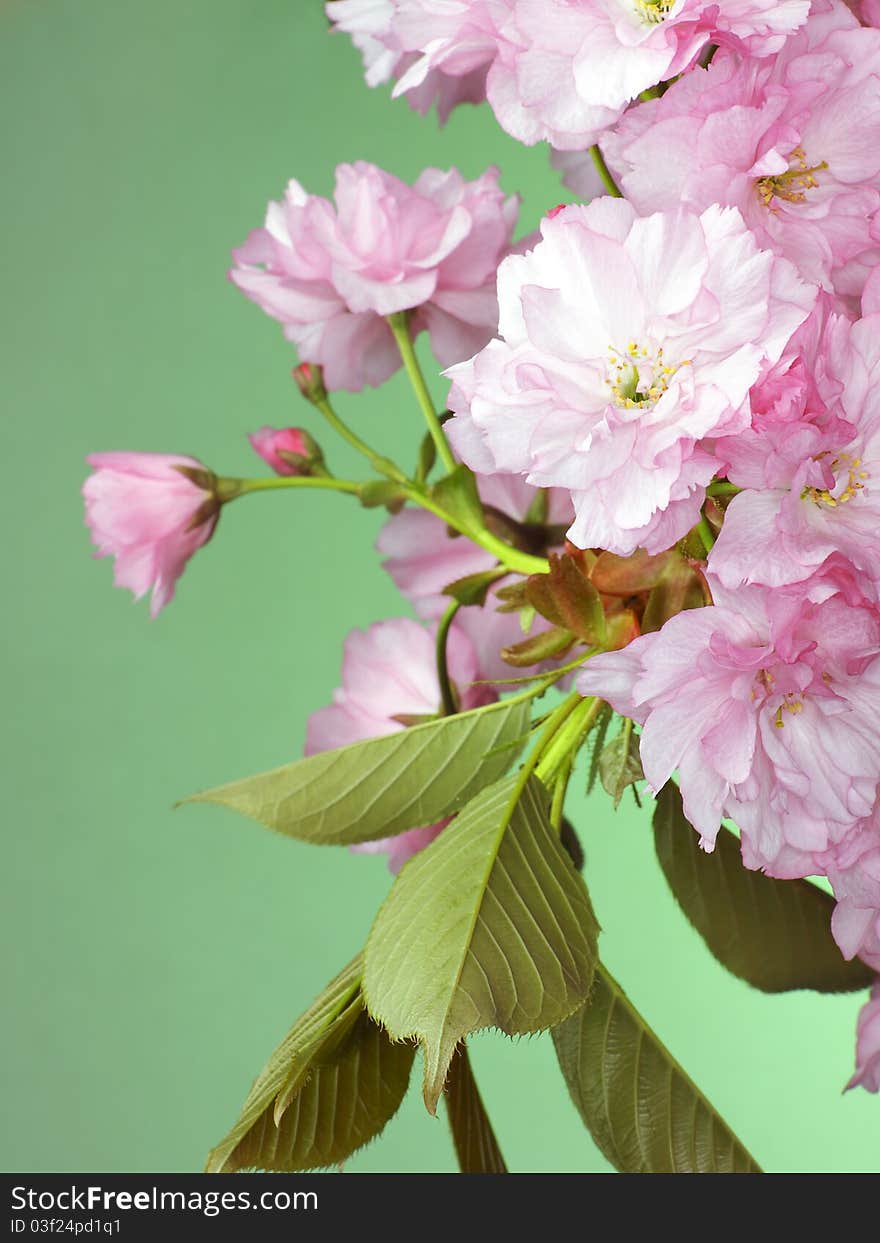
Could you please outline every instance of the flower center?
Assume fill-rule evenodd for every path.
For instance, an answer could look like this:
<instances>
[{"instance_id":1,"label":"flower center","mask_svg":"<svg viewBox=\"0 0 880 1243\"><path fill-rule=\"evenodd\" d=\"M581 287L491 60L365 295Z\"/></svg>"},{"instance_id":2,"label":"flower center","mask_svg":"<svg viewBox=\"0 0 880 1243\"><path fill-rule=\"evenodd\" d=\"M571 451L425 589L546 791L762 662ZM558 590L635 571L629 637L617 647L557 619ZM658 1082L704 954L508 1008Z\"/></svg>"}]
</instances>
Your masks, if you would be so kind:
<instances>
[{"instance_id":1,"label":"flower center","mask_svg":"<svg viewBox=\"0 0 880 1243\"><path fill-rule=\"evenodd\" d=\"M811 501L817 505L833 509L852 500L865 486L870 474L862 468L861 459L845 453L839 453L828 465L835 479L833 488L824 489L813 486L806 486L801 493L801 499ZM823 454L818 456L817 461L828 455Z\"/></svg>"},{"instance_id":2,"label":"flower center","mask_svg":"<svg viewBox=\"0 0 880 1243\"><path fill-rule=\"evenodd\" d=\"M804 707L802 695L796 691L787 691L782 694L781 700L777 706L773 718L775 726L780 729L784 728L784 713L795 716L802 712ZM760 699L765 701L776 694L776 677L770 669L760 669L756 675L751 693L751 699L753 703Z\"/></svg>"},{"instance_id":3,"label":"flower center","mask_svg":"<svg viewBox=\"0 0 880 1243\"><path fill-rule=\"evenodd\" d=\"M622 408L651 407L663 396L679 366L690 365L690 360L683 360L680 364L670 365L665 361L662 347L652 351L632 340L622 352L609 346L609 366L607 382L611 390L615 404Z\"/></svg>"},{"instance_id":4,"label":"flower center","mask_svg":"<svg viewBox=\"0 0 880 1243\"><path fill-rule=\"evenodd\" d=\"M823 161L815 166L809 166L805 152L798 146L791 152L789 169L783 173L758 179L756 183L757 192L764 206L772 210L773 199L780 199L793 203L801 203L805 201L807 191L820 185L814 175L828 168L827 162Z\"/></svg>"},{"instance_id":5,"label":"flower center","mask_svg":"<svg viewBox=\"0 0 880 1243\"><path fill-rule=\"evenodd\" d=\"M644 23L651 25L662 23L668 15L676 0L635 0L635 7L636 13Z\"/></svg>"}]
</instances>

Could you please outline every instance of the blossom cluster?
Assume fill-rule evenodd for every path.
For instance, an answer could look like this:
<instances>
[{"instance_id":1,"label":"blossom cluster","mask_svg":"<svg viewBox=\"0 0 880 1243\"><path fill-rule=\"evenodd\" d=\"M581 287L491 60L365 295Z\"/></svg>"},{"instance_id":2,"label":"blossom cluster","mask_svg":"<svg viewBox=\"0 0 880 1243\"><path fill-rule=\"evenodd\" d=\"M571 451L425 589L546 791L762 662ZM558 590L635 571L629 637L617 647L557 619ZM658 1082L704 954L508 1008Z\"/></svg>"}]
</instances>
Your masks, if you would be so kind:
<instances>
[{"instance_id":1,"label":"blossom cluster","mask_svg":"<svg viewBox=\"0 0 880 1243\"><path fill-rule=\"evenodd\" d=\"M638 725L643 774L655 794L675 775L688 819L709 851L725 818L741 831L743 865L780 879L826 876L837 900L831 929L843 954L880 971L880 5L869 0L446 0L330 0L326 14L361 50L370 85L388 82L419 111L487 101L505 130L525 144L548 143L568 185L586 201L547 211L537 236L513 243L518 201L502 192L495 169L468 183L457 171L426 170L412 186L365 162L339 167L333 202L293 182L235 254L231 281L276 322L299 351L301 387L332 421L326 390L359 391L412 364L407 343L424 331L449 382L449 418L434 430L450 459L471 469L491 538L475 541L434 508L403 505L424 494L386 469L390 515L377 542L387 570L418 618L383 621L347 640L340 691L309 721L308 754L397 731L443 710L435 641L448 613L450 584L485 575L484 600L454 612L446 647L448 681L458 710L489 703L503 693L517 642L553 629L553 621L517 604L518 570L499 562L496 543L532 553L655 558L677 549L705 589L702 597L620 647L589 654L575 685ZM152 586L154 614L169 600L186 560L212 535L221 504L249 489L216 477L192 458L103 453L84 491L98 555L115 554L117 581L141 595ZM310 486L334 485L315 443L301 430L262 428L251 443L272 470ZM876 988L860 1019L853 1082L880 1091L880 995ZM445 821L357 849L388 852L394 871L445 828Z\"/></svg>"}]
</instances>

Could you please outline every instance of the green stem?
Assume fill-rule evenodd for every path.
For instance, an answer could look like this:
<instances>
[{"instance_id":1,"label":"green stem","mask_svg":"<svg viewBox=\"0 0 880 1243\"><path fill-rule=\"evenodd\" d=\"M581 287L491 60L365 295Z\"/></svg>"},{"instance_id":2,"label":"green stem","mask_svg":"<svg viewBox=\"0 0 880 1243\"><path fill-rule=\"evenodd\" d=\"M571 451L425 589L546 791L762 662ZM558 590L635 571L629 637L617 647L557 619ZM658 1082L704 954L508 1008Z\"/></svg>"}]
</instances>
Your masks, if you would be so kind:
<instances>
[{"instance_id":1,"label":"green stem","mask_svg":"<svg viewBox=\"0 0 880 1243\"><path fill-rule=\"evenodd\" d=\"M593 698L582 698L574 691L578 702L571 713L546 748L537 767L537 775L545 782L555 777L574 756L598 717L601 707L601 701Z\"/></svg>"},{"instance_id":2,"label":"green stem","mask_svg":"<svg viewBox=\"0 0 880 1243\"><path fill-rule=\"evenodd\" d=\"M433 513L445 523L494 555L500 563L511 571L527 575L538 573L547 573L549 568L548 560L521 551L509 545L484 528L466 527L441 507L427 492L413 484L405 489L408 499Z\"/></svg>"},{"instance_id":3,"label":"green stem","mask_svg":"<svg viewBox=\"0 0 880 1243\"><path fill-rule=\"evenodd\" d=\"M511 799L511 806L517 802L530 776L537 771L540 777L540 766L546 752L551 748L569 717L577 710L579 704L585 702L577 692L573 692L550 713L539 735L532 753L521 769L518 780Z\"/></svg>"},{"instance_id":4,"label":"green stem","mask_svg":"<svg viewBox=\"0 0 880 1243\"><path fill-rule=\"evenodd\" d=\"M565 801L573 765L573 756L569 755L563 763L554 782L550 816L551 827L558 835L561 831L561 827Z\"/></svg>"},{"instance_id":5,"label":"green stem","mask_svg":"<svg viewBox=\"0 0 880 1243\"><path fill-rule=\"evenodd\" d=\"M709 523L705 515L702 515L695 529L702 543L707 554L711 553L715 543L715 536Z\"/></svg>"},{"instance_id":6,"label":"green stem","mask_svg":"<svg viewBox=\"0 0 880 1243\"><path fill-rule=\"evenodd\" d=\"M449 473L455 469L456 463L437 415L414 349L409 330L409 312L396 312L387 317L406 371L440 458Z\"/></svg>"},{"instance_id":7,"label":"green stem","mask_svg":"<svg viewBox=\"0 0 880 1243\"><path fill-rule=\"evenodd\" d=\"M706 492L708 496L714 497L733 496L738 494L741 490L738 486L725 480L716 480L707 487Z\"/></svg>"},{"instance_id":8,"label":"green stem","mask_svg":"<svg viewBox=\"0 0 880 1243\"><path fill-rule=\"evenodd\" d=\"M330 490L357 495L363 485L355 481L340 479L330 476L277 476L268 478L241 479L237 478L218 478L216 486L216 494L223 503L251 493L293 488Z\"/></svg>"},{"instance_id":9,"label":"green stem","mask_svg":"<svg viewBox=\"0 0 880 1243\"><path fill-rule=\"evenodd\" d=\"M590 153L597 171L609 195L619 198L623 196L612 175L606 163L598 144L594 144L590 149Z\"/></svg>"},{"instance_id":10,"label":"green stem","mask_svg":"<svg viewBox=\"0 0 880 1243\"><path fill-rule=\"evenodd\" d=\"M365 457L378 472L397 482L404 482L407 476L389 459L377 453L340 418L332 406L328 397L313 402L330 426L350 445Z\"/></svg>"},{"instance_id":11,"label":"green stem","mask_svg":"<svg viewBox=\"0 0 880 1243\"><path fill-rule=\"evenodd\" d=\"M534 682L546 681L548 674L536 673L512 678L487 679L475 681L472 685L507 686L523 685ZM579 668L584 662L603 649L597 648L589 648L571 661L553 670L551 675L554 681L560 678L567 673Z\"/></svg>"},{"instance_id":12,"label":"green stem","mask_svg":"<svg viewBox=\"0 0 880 1243\"><path fill-rule=\"evenodd\" d=\"M436 662L438 678L441 693L442 711L443 716L451 716L460 711L449 676L447 657L447 641L450 627L460 607L460 602L454 600L447 608L439 624L436 639Z\"/></svg>"}]
</instances>

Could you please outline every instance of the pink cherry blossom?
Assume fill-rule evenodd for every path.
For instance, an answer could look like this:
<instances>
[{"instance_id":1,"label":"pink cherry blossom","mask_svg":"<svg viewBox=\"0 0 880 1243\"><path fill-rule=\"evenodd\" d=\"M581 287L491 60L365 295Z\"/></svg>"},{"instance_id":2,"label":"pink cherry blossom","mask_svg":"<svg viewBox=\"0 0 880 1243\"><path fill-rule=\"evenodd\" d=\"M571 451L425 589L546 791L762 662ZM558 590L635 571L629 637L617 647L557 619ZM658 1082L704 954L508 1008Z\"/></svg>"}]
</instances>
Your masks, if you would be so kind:
<instances>
[{"instance_id":1,"label":"pink cherry blossom","mask_svg":"<svg viewBox=\"0 0 880 1243\"><path fill-rule=\"evenodd\" d=\"M876 808L871 815L818 860L832 885L837 902L832 918L832 931L845 958L851 959L858 956L880 973L880 812Z\"/></svg>"},{"instance_id":2,"label":"pink cherry blossom","mask_svg":"<svg viewBox=\"0 0 880 1243\"><path fill-rule=\"evenodd\" d=\"M486 73L497 51L492 11L508 8L504 0L331 0L325 8L337 31L349 34L363 57L366 79L369 86L396 81L395 94L403 94L413 108L424 114L435 104L442 124L459 103L477 103L486 98Z\"/></svg>"},{"instance_id":3,"label":"pink cherry blossom","mask_svg":"<svg viewBox=\"0 0 880 1243\"><path fill-rule=\"evenodd\" d=\"M641 636L621 651L597 655L589 661L577 684L582 693L600 696L643 726L640 747L645 775L656 793L677 769L686 814L710 850L723 817L730 817L741 829L744 864L783 877L810 875L821 869L820 856L849 836L874 809L880 777L880 756L876 746L880 717L880 614L870 606L847 599L834 582L815 581L808 592L744 587L729 593L709 576L716 604L676 615L658 632Z\"/></svg>"},{"instance_id":4,"label":"pink cherry blossom","mask_svg":"<svg viewBox=\"0 0 880 1243\"><path fill-rule=\"evenodd\" d=\"M722 43L748 51L750 57L773 55L806 18L810 0L727 0L723 5L707 0L578 0L337 0L326 7L337 28L349 32L363 53L368 83L397 79L393 93L406 95L422 111L436 98L442 116L457 102L487 97L503 129L529 145L546 139L562 150L579 150L591 145L641 92L688 69L708 43Z\"/></svg>"},{"instance_id":5,"label":"pink cherry blossom","mask_svg":"<svg viewBox=\"0 0 880 1243\"><path fill-rule=\"evenodd\" d=\"M253 449L278 475L291 476L304 473L302 466L288 456L280 456L281 454L307 458L310 451L308 443L302 430L297 428L275 429L268 426L264 426L248 437Z\"/></svg>"},{"instance_id":6,"label":"pink cherry blossom","mask_svg":"<svg viewBox=\"0 0 880 1243\"><path fill-rule=\"evenodd\" d=\"M407 508L384 523L375 547L385 556L384 567L420 617L437 621L451 601L443 592L445 587L459 579L495 568L496 558L464 537L452 535L441 520L426 511ZM516 576L506 576L491 589L485 605L461 608L455 625L470 636L484 679L508 679L517 672L500 658L500 651L525 639L518 613L499 613L497 591L514 582ZM503 533L508 519L518 524L526 521L539 497L538 490L527 485L518 475L477 476L478 490L490 523ZM571 521L572 509L567 492L552 489L545 494L543 523L561 530ZM550 624L537 615L527 633L534 635L548 629Z\"/></svg>"},{"instance_id":7,"label":"pink cherry blossom","mask_svg":"<svg viewBox=\"0 0 880 1243\"><path fill-rule=\"evenodd\" d=\"M807 421L787 427L788 439L774 458L776 478L734 497L727 510L724 524L710 559L710 567L725 586L732 588L743 582L778 586L807 579L836 554L848 560L857 572L862 588L880 601L880 315L872 315L851 327L846 321L831 321L834 340L825 361L830 372L840 377L836 417L822 424Z\"/></svg>"},{"instance_id":8,"label":"pink cherry blossom","mask_svg":"<svg viewBox=\"0 0 880 1243\"><path fill-rule=\"evenodd\" d=\"M447 426L455 449L475 471L519 472L534 486L566 488L571 493L576 517L568 536L578 547L599 547L626 556L640 546L653 553L665 550L697 523L707 484L717 469L714 440L750 426L749 390L766 367L779 359L789 338L813 307L817 290L802 283L790 264L757 247L737 210L712 207L701 214L659 213L639 219L627 202L603 197L585 207L571 206L541 224L542 239L530 254L508 257L498 270L499 336L473 359L446 372L454 380L449 402L457 417Z\"/></svg>"},{"instance_id":9,"label":"pink cherry blossom","mask_svg":"<svg viewBox=\"0 0 880 1243\"><path fill-rule=\"evenodd\" d=\"M400 365L399 354L385 317L396 311L413 310L412 333L428 330L435 354L444 366L467 357L488 341L498 322L494 283L497 264L509 249L519 201L502 193L495 168L469 183L456 171L425 170L412 188L371 164L360 162L338 167L334 202L308 194L296 181L289 182L283 203L270 203L264 227L253 232L234 254L233 282L272 317L280 321L306 361L322 365L327 388L354 390L384 382Z\"/></svg>"},{"instance_id":10,"label":"pink cherry blossom","mask_svg":"<svg viewBox=\"0 0 880 1243\"><path fill-rule=\"evenodd\" d=\"M791 259L806 278L857 298L869 270L880 258L872 221L880 207L880 31L861 28L840 0L821 0L802 29L790 37L776 57L757 62L722 48L707 70L697 68L672 85L661 97L631 110L602 142L602 151L623 192L640 212L672 209L682 202L699 212L714 202L738 207L760 243Z\"/></svg>"},{"instance_id":11,"label":"pink cherry blossom","mask_svg":"<svg viewBox=\"0 0 880 1243\"><path fill-rule=\"evenodd\" d=\"M212 536L220 509L211 492L188 477L181 468L202 473L207 483L212 476L198 460L187 456L129 452L108 452L89 455L86 460L95 469L83 485L87 523L99 557L115 556L114 584L131 590L138 600L152 587L150 612L153 619L174 596L176 584L191 556Z\"/></svg>"},{"instance_id":12,"label":"pink cherry blossom","mask_svg":"<svg viewBox=\"0 0 880 1243\"><path fill-rule=\"evenodd\" d=\"M402 730L415 719L434 716L441 710L441 696L437 671L434 630L409 619L394 619L373 624L364 631L351 631L345 642L341 688L334 691L332 704L313 713L308 720L305 753L309 755ZM483 677L474 648L468 636L454 623L447 641L448 670L463 710L495 701L495 693L485 685L472 685ZM430 843L448 822L417 828L393 837L351 847L357 853L388 853L391 870L396 872L410 856Z\"/></svg>"},{"instance_id":13,"label":"pink cherry blossom","mask_svg":"<svg viewBox=\"0 0 880 1243\"><path fill-rule=\"evenodd\" d=\"M850 1088L861 1086L873 1093L880 1091L880 980L872 988L870 1000L864 1004L859 1015L857 1031L856 1060L856 1070L846 1086Z\"/></svg>"}]
</instances>

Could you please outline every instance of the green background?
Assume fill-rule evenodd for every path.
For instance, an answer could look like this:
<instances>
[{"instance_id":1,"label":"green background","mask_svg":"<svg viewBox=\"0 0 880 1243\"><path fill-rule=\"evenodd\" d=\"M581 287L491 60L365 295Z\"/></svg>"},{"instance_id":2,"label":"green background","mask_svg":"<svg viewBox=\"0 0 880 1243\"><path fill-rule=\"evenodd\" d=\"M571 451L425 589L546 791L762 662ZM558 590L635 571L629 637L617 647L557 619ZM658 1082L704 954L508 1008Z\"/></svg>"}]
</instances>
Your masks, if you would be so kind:
<instances>
[{"instance_id":1,"label":"green background","mask_svg":"<svg viewBox=\"0 0 880 1243\"><path fill-rule=\"evenodd\" d=\"M261 495L236 504L186 573L175 602L156 622L111 583L111 563L91 561L79 494L86 452L121 448L194 454L222 473L248 473L256 466L243 434L261 425L308 421L288 374L294 358L279 329L224 280L230 254L291 176L326 194L335 163L363 157L410 179L426 164L459 165L469 177L497 161L508 189L522 192L524 230L564 195L542 149L519 148L499 131L487 109L460 109L445 130L363 85L358 57L344 36L330 38L317 0L0 0L2 350L6 693L2 722L7 865L3 868L5 1043L1 1168L42 1171L194 1171L234 1119L252 1078L292 1020L361 944L389 882L383 860L288 842L214 807L170 810L176 797L297 756L308 713L326 702L338 681L342 640L349 628L406 611L371 550L379 519L334 496ZM647 815L628 805L614 817L605 798L572 799L608 966L767 1170L876 1170L880 1161L880 1099L840 1090L851 1073L858 997L760 996L721 971L674 906L653 857ZM606 1170L567 1099L547 1037L513 1042L488 1034L475 1042L475 1069L512 1170ZM360 1172L453 1169L445 1122L426 1116L414 1091L383 1137L349 1163ZM402 382L340 405L376 441L397 450L419 436L418 420ZM332 450L342 474L348 453Z\"/></svg>"}]
</instances>

